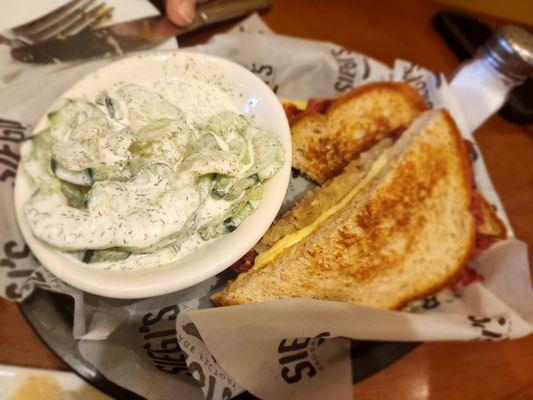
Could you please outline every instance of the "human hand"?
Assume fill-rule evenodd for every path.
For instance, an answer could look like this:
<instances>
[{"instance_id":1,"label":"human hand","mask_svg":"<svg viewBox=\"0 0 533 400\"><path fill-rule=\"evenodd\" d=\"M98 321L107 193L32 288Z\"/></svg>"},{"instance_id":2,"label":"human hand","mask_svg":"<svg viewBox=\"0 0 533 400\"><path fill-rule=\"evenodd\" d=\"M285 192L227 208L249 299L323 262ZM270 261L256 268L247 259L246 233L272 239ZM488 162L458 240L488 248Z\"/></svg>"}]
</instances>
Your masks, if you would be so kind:
<instances>
[{"instance_id":1,"label":"human hand","mask_svg":"<svg viewBox=\"0 0 533 400\"><path fill-rule=\"evenodd\" d=\"M179 26L186 27L192 24L194 20L195 16L195 9L197 0L166 0L166 13L169 19L174 23Z\"/></svg>"}]
</instances>

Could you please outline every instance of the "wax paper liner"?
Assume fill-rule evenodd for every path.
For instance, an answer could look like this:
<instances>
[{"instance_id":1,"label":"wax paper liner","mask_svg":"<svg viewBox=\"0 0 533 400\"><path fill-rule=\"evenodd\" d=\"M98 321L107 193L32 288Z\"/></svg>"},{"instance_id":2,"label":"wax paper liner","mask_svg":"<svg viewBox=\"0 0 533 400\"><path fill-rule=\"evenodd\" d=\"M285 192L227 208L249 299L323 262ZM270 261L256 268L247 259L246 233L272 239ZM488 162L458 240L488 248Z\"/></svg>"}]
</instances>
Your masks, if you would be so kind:
<instances>
[{"instance_id":1,"label":"wax paper liner","mask_svg":"<svg viewBox=\"0 0 533 400\"><path fill-rule=\"evenodd\" d=\"M326 398L347 399L352 397L350 339L405 341L462 340L503 340L531 334L533 318L532 296L526 245L514 238L501 203L493 188L479 152L474 167L477 185L506 223L511 238L494 246L470 264L486 277L484 282L472 284L461 290L445 290L409 305L409 311L384 311L351 304L303 299L296 299L213 309L208 297L237 274L230 269L189 289L150 299L125 301L108 299L84 293L63 283L38 264L20 237L13 212L13 187L18 158L18 145L54 99L91 68L85 65L48 74L49 86L36 92L39 82L30 80L0 89L0 198L3 214L0 224L0 291L9 300L22 301L36 287L69 294L75 302L74 336L79 339L80 353L110 380L150 399L192 398L227 399L246 389L264 399L313 399ZM466 138L473 140L445 78L403 60L396 61L393 69L368 57L334 44L274 35L255 14L228 34L216 35L209 43L189 50L213 54L236 61L256 73L281 97L297 99L336 96L366 82L381 80L406 81L418 90L433 107L448 107ZM313 185L295 174L292 179L283 209Z\"/></svg>"}]
</instances>

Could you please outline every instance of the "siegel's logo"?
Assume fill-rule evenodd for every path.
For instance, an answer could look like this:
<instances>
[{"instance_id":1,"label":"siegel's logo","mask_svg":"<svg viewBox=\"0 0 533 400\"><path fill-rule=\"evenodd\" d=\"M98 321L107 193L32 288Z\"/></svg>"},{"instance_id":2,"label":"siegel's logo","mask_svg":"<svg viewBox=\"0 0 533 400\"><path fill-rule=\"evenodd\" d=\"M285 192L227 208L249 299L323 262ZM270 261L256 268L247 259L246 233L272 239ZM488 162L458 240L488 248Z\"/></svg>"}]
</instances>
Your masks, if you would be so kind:
<instances>
[{"instance_id":1,"label":"siegel's logo","mask_svg":"<svg viewBox=\"0 0 533 400\"><path fill-rule=\"evenodd\" d=\"M172 374L184 374L190 377L190 373L187 367L185 353L181 350L176 337L175 321L180 309L176 304L162 308L155 316L152 312L145 314L142 320L143 326L139 327L139 332L144 334L143 338L145 342L142 347L157 369Z\"/></svg>"},{"instance_id":2,"label":"siegel's logo","mask_svg":"<svg viewBox=\"0 0 533 400\"><path fill-rule=\"evenodd\" d=\"M31 256L29 247L24 243L18 244L13 239L4 244L3 249L4 257L0 258L0 268L5 269L4 272L7 277L13 281L5 287L5 296L9 299L14 300L21 299L23 296L22 289L26 288L26 279L31 276L35 269L24 269L24 264L19 262ZM37 283L38 277L33 277L33 283ZM40 278L40 282L44 282L44 278Z\"/></svg>"},{"instance_id":3,"label":"siegel's logo","mask_svg":"<svg viewBox=\"0 0 533 400\"><path fill-rule=\"evenodd\" d=\"M403 67L402 76L402 80L406 83L410 85L418 91L431 108L433 108L433 103L430 97L426 74L423 68L413 63L409 63ZM439 75L435 73L436 81L436 86L437 88L441 85L441 80Z\"/></svg>"},{"instance_id":4,"label":"siegel's logo","mask_svg":"<svg viewBox=\"0 0 533 400\"><path fill-rule=\"evenodd\" d=\"M218 364L215 358L202 347L203 341L200 333L195 325L191 322L183 324L181 328L185 336L178 332L178 341L187 353L189 358L189 363L188 368L192 378L195 382L203 391L206 400L220 399L223 400L230 400L237 389L237 384Z\"/></svg>"},{"instance_id":5,"label":"siegel's logo","mask_svg":"<svg viewBox=\"0 0 533 400\"><path fill-rule=\"evenodd\" d=\"M338 75L334 87L337 92L346 92L352 89L356 84L356 79L360 73L362 80L366 79L370 73L370 67L367 59L365 58L357 61L355 53L345 48L340 47L330 50L337 63L338 67Z\"/></svg>"},{"instance_id":6,"label":"siegel's logo","mask_svg":"<svg viewBox=\"0 0 533 400\"><path fill-rule=\"evenodd\" d=\"M473 340L490 341L509 339L511 328L511 320L504 315L494 318L471 315L467 317L471 326L479 330L479 337Z\"/></svg>"},{"instance_id":7,"label":"siegel's logo","mask_svg":"<svg viewBox=\"0 0 533 400\"><path fill-rule=\"evenodd\" d=\"M324 342L325 338L330 336L330 332L323 332L313 338L309 337L305 338L283 339L278 346L278 352L281 356L278 363L282 366L280 373L285 382L291 384L299 382L304 376L312 377L316 375L317 369L324 368L320 365L317 354L318 347Z\"/></svg>"},{"instance_id":8,"label":"siegel's logo","mask_svg":"<svg viewBox=\"0 0 533 400\"><path fill-rule=\"evenodd\" d=\"M252 63L251 67L248 69L252 72L265 82L272 90L276 94L279 88L279 85L275 83L275 77L274 68L272 65L268 65Z\"/></svg>"},{"instance_id":9,"label":"siegel's logo","mask_svg":"<svg viewBox=\"0 0 533 400\"><path fill-rule=\"evenodd\" d=\"M0 182L6 182L11 178L13 183L16 175L16 171L19 160L18 145L22 140L24 140L26 129L23 125L16 121L0 119Z\"/></svg>"}]
</instances>

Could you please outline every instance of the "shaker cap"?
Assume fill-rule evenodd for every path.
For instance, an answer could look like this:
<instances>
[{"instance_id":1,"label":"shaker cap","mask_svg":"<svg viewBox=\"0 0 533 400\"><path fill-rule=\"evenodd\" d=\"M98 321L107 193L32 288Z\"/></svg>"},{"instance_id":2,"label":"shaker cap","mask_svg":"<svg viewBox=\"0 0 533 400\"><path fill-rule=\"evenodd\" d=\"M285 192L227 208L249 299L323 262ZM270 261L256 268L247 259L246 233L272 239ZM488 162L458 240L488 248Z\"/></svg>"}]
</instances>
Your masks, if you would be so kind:
<instances>
[{"instance_id":1,"label":"shaker cap","mask_svg":"<svg viewBox=\"0 0 533 400\"><path fill-rule=\"evenodd\" d=\"M507 25L497 30L481 48L480 50L490 64L499 72L512 79L518 80L522 80L529 76L533 76L533 35L521 28L511 25Z\"/></svg>"}]
</instances>

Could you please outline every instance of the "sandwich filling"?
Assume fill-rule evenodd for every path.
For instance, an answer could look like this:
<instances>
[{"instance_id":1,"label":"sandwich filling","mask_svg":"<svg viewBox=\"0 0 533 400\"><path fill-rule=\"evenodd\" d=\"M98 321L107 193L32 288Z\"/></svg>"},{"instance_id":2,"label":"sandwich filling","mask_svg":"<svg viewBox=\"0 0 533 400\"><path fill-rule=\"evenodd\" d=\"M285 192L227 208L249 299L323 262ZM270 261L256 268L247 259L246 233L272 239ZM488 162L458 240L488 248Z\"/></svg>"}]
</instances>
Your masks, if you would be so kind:
<instances>
[{"instance_id":1,"label":"sandwich filling","mask_svg":"<svg viewBox=\"0 0 533 400\"><path fill-rule=\"evenodd\" d=\"M285 250L304 239L312 233L326 220L349 204L355 196L362 192L370 183L385 167L390 159L390 150L388 149L382 153L372 165L369 171L364 178L343 197L340 201L329 208L321 214L310 224L284 237L267 250L256 257L254 263L254 269L260 269L274 259Z\"/></svg>"}]
</instances>

